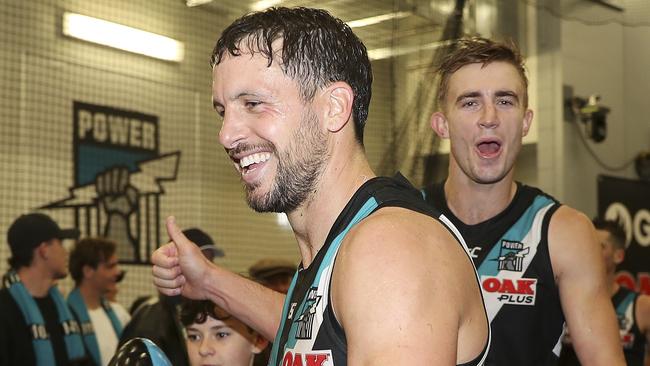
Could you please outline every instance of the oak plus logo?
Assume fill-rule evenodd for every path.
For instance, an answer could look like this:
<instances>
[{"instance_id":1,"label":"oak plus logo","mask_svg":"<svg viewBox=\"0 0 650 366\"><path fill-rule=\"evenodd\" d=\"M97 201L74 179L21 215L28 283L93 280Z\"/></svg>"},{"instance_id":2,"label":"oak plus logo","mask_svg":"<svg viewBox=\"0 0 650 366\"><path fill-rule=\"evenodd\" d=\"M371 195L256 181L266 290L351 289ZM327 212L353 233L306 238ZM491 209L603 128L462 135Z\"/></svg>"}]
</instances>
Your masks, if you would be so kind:
<instances>
[{"instance_id":1,"label":"oak plus logo","mask_svg":"<svg viewBox=\"0 0 650 366\"><path fill-rule=\"evenodd\" d=\"M301 352L293 350L286 350L282 362L282 366L333 366L331 351L313 351Z\"/></svg>"},{"instance_id":2,"label":"oak plus logo","mask_svg":"<svg viewBox=\"0 0 650 366\"><path fill-rule=\"evenodd\" d=\"M96 105L74 101L73 106L73 137L74 181L69 196L44 206L43 208L68 209L74 211L75 223L84 236L101 236L114 240L117 245L117 256L122 263L145 263L151 251L157 247L161 241L159 225L160 221L160 201L165 192L163 182L176 180L181 151L161 153L159 147L159 121L157 116L105 106Z\"/></svg>"},{"instance_id":3,"label":"oak plus logo","mask_svg":"<svg viewBox=\"0 0 650 366\"><path fill-rule=\"evenodd\" d=\"M537 279L531 278L502 278L494 276L481 276L482 288L486 298L495 298L499 303L514 305L535 305Z\"/></svg>"}]
</instances>

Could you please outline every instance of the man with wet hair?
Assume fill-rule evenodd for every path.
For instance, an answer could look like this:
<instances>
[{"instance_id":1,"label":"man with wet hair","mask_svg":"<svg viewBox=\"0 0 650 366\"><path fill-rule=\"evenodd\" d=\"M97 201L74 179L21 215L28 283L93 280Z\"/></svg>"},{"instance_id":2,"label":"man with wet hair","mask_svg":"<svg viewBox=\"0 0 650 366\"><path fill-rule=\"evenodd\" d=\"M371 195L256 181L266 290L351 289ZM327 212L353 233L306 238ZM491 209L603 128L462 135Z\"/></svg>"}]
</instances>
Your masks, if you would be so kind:
<instances>
[{"instance_id":1,"label":"man with wet hair","mask_svg":"<svg viewBox=\"0 0 650 366\"><path fill-rule=\"evenodd\" d=\"M244 16L225 29L213 52L213 106L223 120L219 138L242 180L249 206L260 212L285 212L293 229L303 261L286 297L207 261L182 234L171 217L166 224L172 241L152 254L154 282L162 293L210 300L269 339L275 337L269 365L403 365L481 365L489 342L489 329L476 274L456 229L443 223L445 219L423 202L420 192L399 175L395 178L377 177L371 169L362 144L363 130L368 114L372 76L365 46L345 23L322 10L302 8L275 8Z\"/></svg>"},{"instance_id":2,"label":"man with wet hair","mask_svg":"<svg viewBox=\"0 0 650 366\"><path fill-rule=\"evenodd\" d=\"M533 113L528 107L527 80L522 56L515 47L483 38L460 39L450 46L439 67L438 110L431 116L431 126L440 138L451 140L448 179L423 190L427 202L447 216L464 236L478 270L494 338L486 361L490 365L555 365L561 348L560 338L565 320L573 336L577 352L584 365L623 365L623 358L617 341L615 316L607 291L602 261L594 243L596 239L593 227L587 217L539 190L514 181L514 165L532 121Z\"/></svg>"}]
</instances>

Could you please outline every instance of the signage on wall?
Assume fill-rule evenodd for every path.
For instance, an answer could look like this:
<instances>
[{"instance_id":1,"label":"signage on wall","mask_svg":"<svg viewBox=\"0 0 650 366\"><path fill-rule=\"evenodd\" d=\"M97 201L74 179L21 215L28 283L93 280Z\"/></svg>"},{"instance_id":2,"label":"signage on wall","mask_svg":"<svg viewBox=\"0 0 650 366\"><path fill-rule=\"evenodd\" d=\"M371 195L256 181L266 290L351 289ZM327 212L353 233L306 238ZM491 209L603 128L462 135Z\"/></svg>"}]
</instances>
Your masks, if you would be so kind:
<instances>
[{"instance_id":1,"label":"signage on wall","mask_svg":"<svg viewBox=\"0 0 650 366\"><path fill-rule=\"evenodd\" d=\"M650 182L605 176L601 175L598 179L598 212L599 216L609 220L617 221L624 229L626 233L626 252L624 261L620 265L616 281L625 286L650 295Z\"/></svg>"},{"instance_id":2,"label":"signage on wall","mask_svg":"<svg viewBox=\"0 0 650 366\"><path fill-rule=\"evenodd\" d=\"M68 197L46 205L42 208L73 210L77 228L86 236L101 236L114 240L117 244L117 255L121 263L146 263L149 255L160 243L160 201L165 192L163 182L176 180L180 158L180 151L160 153L159 144L159 121L157 116L105 106L73 101L73 149L74 183Z\"/></svg>"}]
</instances>

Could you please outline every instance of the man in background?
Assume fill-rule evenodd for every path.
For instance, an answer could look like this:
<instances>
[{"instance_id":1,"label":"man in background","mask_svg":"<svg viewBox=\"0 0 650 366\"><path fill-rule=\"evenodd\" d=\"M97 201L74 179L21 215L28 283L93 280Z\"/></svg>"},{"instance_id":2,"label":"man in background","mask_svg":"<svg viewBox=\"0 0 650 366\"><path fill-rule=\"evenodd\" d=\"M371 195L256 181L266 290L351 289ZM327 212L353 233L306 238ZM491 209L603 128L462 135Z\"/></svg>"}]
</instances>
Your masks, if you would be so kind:
<instances>
[{"instance_id":1,"label":"man in background","mask_svg":"<svg viewBox=\"0 0 650 366\"><path fill-rule=\"evenodd\" d=\"M144 299L139 299L140 304L133 309L131 322L126 326L120 340L120 346L136 336L150 339L164 352L174 366L190 366L186 346L186 342L183 331L183 327L178 318L179 311L182 300L182 296L167 296L160 294L156 296L151 296ZM211 262L215 258L224 256L224 252L216 246L212 238L205 232L197 228L190 228L182 232L194 242L206 258Z\"/></svg>"},{"instance_id":2,"label":"man in background","mask_svg":"<svg viewBox=\"0 0 650 366\"><path fill-rule=\"evenodd\" d=\"M641 294L619 285L616 281L616 269L625 259L626 237L624 230L617 222L597 218L593 220L606 271L608 288L617 316L621 343L625 357L628 366L650 366L650 296ZM570 333L566 333L565 342L560 359L559 366L571 366L580 365L572 346Z\"/></svg>"},{"instance_id":3,"label":"man in background","mask_svg":"<svg viewBox=\"0 0 650 366\"><path fill-rule=\"evenodd\" d=\"M11 253L9 261L10 269L4 278L3 288L0 292L0 366L29 365L43 366L52 365L92 365L85 352L78 324L73 317L56 285L56 281L65 278L68 273L68 254L61 241L67 239L77 239L80 231L73 229L62 230L55 221L45 214L31 213L18 217L8 229L7 238Z\"/></svg>"},{"instance_id":4,"label":"man in background","mask_svg":"<svg viewBox=\"0 0 650 366\"><path fill-rule=\"evenodd\" d=\"M250 278L266 287L286 295L289 290L292 279L298 267L289 260L278 258L263 258L253 264L249 269L249 274ZM271 349L270 345L255 356L253 366L266 366L270 357Z\"/></svg>"},{"instance_id":5,"label":"man in background","mask_svg":"<svg viewBox=\"0 0 650 366\"><path fill-rule=\"evenodd\" d=\"M293 277L298 267L293 263L291 261L279 258L263 258L249 267L249 274L252 279L266 287L285 294L287 293Z\"/></svg>"},{"instance_id":6,"label":"man in background","mask_svg":"<svg viewBox=\"0 0 650 366\"><path fill-rule=\"evenodd\" d=\"M75 287L68 296L67 301L81 327L84 343L96 366L107 366L117 348L118 341L124 325L121 321L105 296L114 287L121 272L118 265L117 244L111 240L97 237L81 239L74 247L70 256L70 273L75 283Z\"/></svg>"}]
</instances>

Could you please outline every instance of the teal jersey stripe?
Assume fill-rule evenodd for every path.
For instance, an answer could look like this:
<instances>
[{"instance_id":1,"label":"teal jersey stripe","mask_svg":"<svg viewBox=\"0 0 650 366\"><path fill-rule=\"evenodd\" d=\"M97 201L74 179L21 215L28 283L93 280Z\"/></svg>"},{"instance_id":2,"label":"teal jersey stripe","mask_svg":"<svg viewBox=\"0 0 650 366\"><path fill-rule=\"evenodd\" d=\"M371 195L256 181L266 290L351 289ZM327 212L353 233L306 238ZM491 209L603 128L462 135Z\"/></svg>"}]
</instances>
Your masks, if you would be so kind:
<instances>
[{"instance_id":1,"label":"teal jersey stripe","mask_svg":"<svg viewBox=\"0 0 650 366\"><path fill-rule=\"evenodd\" d=\"M495 276L499 273L498 264L498 259L500 251L500 247L499 243L504 239L520 241L529 233L538 211L550 204L554 204L554 201L548 197L544 196L538 196L520 218L496 243L494 243L490 251L478 268L478 272L480 276Z\"/></svg>"},{"instance_id":2,"label":"teal jersey stripe","mask_svg":"<svg viewBox=\"0 0 650 366\"><path fill-rule=\"evenodd\" d=\"M616 314L620 317L625 317L627 309L630 305L635 299L637 294L633 292L629 292L625 297L618 305L616 308Z\"/></svg>"},{"instance_id":3,"label":"teal jersey stripe","mask_svg":"<svg viewBox=\"0 0 650 366\"><path fill-rule=\"evenodd\" d=\"M332 266L338 250L344 238L347 234L355 225L368 216L378 207L378 203L374 197L370 197L359 210L344 230L332 240L322 261L319 266L318 272L312 284L312 288L317 286L323 274L325 268ZM296 273L290 287L283 309L283 314L280 327L274 342L269 365L278 365L278 360L276 359L278 348L280 345L281 339L286 322L291 301L291 297L297 280L298 273ZM290 325L289 335L286 344L282 347L294 348L297 342L296 336L298 324L294 320ZM294 310L294 317L298 314L302 314L308 304L306 293L300 305Z\"/></svg>"}]
</instances>

